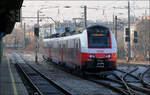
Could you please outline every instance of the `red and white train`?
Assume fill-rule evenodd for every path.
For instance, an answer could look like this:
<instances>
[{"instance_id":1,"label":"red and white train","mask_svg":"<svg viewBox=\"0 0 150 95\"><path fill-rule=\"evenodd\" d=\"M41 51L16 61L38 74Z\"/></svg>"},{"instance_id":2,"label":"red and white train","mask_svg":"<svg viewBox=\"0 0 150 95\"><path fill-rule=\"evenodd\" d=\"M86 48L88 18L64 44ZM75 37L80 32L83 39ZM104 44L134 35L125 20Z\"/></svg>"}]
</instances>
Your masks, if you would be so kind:
<instances>
[{"instance_id":1,"label":"red and white train","mask_svg":"<svg viewBox=\"0 0 150 95\"><path fill-rule=\"evenodd\" d=\"M68 36L67 36L52 38L43 39L44 45L44 56L46 56L51 60L56 63L61 63L65 65L73 68L77 70L79 69L81 70L93 72L110 71L115 70L117 65L117 47L115 38L112 32L107 27L99 25L93 25L82 31L80 31L81 33Z\"/></svg>"}]
</instances>

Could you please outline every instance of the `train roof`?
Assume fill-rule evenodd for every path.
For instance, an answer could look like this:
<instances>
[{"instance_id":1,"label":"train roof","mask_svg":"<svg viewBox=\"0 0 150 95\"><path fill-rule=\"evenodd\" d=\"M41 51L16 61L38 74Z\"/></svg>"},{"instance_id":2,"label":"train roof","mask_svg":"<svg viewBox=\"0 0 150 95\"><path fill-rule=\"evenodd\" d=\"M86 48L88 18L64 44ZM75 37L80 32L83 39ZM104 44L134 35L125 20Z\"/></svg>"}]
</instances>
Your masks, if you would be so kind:
<instances>
[{"instance_id":1,"label":"train roof","mask_svg":"<svg viewBox=\"0 0 150 95\"><path fill-rule=\"evenodd\" d=\"M57 38L71 36L71 38L74 34L75 35L79 34L83 32L84 29L85 31L85 28L83 27L79 27L81 28L77 28L74 30L66 32L67 31L56 33L57 34L52 34L52 35L44 39L48 39ZM89 29L98 27L103 28L107 30L109 30L109 28L103 25L99 24L94 24L89 26L88 25L87 30Z\"/></svg>"},{"instance_id":2,"label":"train roof","mask_svg":"<svg viewBox=\"0 0 150 95\"><path fill-rule=\"evenodd\" d=\"M82 28L77 28L74 30L67 32L65 31L54 34L52 34L52 35L45 38L46 39L50 39L54 38L63 37L75 35L82 33L85 28L80 27Z\"/></svg>"},{"instance_id":3,"label":"train roof","mask_svg":"<svg viewBox=\"0 0 150 95\"><path fill-rule=\"evenodd\" d=\"M87 29L94 28L95 27L99 27L107 29L110 29L106 26L101 24L95 24L88 26Z\"/></svg>"},{"instance_id":4,"label":"train roof","mask_svg":"<svg viewBox=\"0 0 150 95\"><path fill-rule=\"evenodd\" d=\"M62 37L54 38L43 39L44 42L55 40L55 41L60 39L63 40L71 39L80 38L80 35L82 34L75 34L77 35L66 36Z\"/></svg>"}]
</instances>

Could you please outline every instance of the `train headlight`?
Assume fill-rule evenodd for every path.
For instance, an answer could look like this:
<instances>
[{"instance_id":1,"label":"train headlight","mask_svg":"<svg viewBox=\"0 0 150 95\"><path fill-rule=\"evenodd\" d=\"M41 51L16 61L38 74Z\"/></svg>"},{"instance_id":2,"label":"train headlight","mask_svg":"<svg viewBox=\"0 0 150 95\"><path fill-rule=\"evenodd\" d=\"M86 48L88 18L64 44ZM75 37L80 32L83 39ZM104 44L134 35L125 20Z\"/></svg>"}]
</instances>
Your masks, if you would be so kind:
<instances>
[{"instance_id":1,"label":"train headlight","mask_svg":"<svg viewBox=\"0 0 150 95\"><path fill-rule=\"evenodd\" d=\"M95 59L97 57L93 54L90 54L89 57L89 59Z\"/></svg>"},{"instance_id":2,"label":"train headlight","mask_svg":"<svg viewBox=\"0 0 150 95\"><path fill-rule=\"evenodd\" d=\"M111 58L111 54L107 54L106 53L105 58L110 59Z\"/></svg>"}]
</instances>

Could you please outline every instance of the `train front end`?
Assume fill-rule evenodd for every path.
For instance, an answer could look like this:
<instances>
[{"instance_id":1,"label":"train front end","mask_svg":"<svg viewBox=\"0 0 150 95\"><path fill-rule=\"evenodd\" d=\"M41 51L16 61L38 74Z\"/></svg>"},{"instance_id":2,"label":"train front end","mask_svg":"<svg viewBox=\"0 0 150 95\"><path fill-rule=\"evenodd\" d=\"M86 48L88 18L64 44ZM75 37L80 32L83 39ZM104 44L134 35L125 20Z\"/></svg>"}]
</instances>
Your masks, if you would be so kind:
<instances>
[{"instance_id":1,"label":"train front end","mask_svg":"<svg viewBox=\"0 0 150 95\"><path fill-rule=\"evenodd\" d=\"M81 48L82 60L81 64L84 70L93 71L111 71L116 69L117 63L117 47L115 38L113 34L109 29L109 28L103 26L97 25L96 26L92 26L83 31L82 35L81 36Z\"/></svg>"}]
</instances>

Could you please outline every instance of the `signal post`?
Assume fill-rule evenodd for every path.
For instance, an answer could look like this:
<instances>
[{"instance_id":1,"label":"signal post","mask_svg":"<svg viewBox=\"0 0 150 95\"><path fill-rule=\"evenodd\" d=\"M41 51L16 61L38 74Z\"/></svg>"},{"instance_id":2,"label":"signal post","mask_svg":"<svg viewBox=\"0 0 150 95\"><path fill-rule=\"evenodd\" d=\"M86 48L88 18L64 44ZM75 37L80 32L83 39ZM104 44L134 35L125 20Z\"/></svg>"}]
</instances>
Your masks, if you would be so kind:
<instances>
[{"instance_id":1,"label":"signal post","mask_svg":"<svg viewBox=\"0 0 150 95\"><path fill-rule=\"evenodd\" d=\"M35 63L39 64L38 61L38 53L37 55L39 48L39 40L38 42L39 34L39 24L35 24L34 27L34 34L36 38L36 45L35 54L36 52L35 57Z\"/></svg>"}]
</instances>

